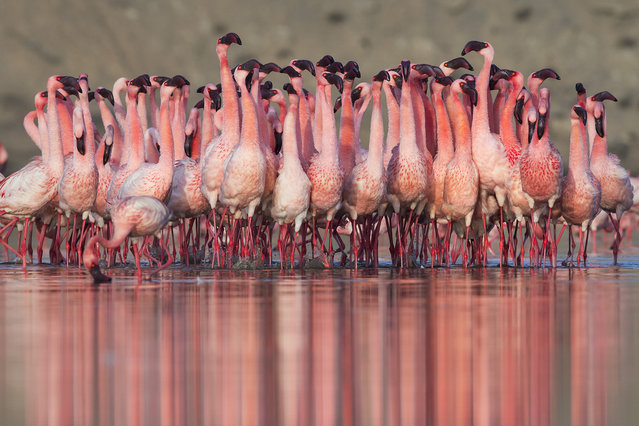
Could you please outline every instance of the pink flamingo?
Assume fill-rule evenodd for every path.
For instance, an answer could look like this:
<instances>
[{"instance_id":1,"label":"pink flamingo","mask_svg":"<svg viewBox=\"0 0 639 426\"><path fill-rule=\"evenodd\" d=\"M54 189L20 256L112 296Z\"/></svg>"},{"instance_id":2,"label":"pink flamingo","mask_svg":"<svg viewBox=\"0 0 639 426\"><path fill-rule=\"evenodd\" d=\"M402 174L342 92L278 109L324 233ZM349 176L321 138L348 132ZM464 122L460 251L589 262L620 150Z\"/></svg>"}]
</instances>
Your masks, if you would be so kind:
<instances>
[{"instance_id":1,"label":"pink flamingo","mask_svg":"<svg viewBox=\"0 0 639 426\"><path fill-rule=\"evenodd\" d=\"M105 129L110 125L112 127L113 137L112 152L111 150L110 162L115 165L118 165L121 158L122 158L123 142L123 138L121 129L116 119L106 104L105 100L109 101L114 106L114 97L111 91L102 87L98 87L94 93L94 98L98 105L102 122Z\"/></svg>"},{"instance_id":2,"label":"pink flamingo","mask_svg":"<svg viewBox=\"0 0 639 426\"><path fill-rule=\"evenodd\" d=\"M570 153L568 172L562 183L561 210L564 218L569 226L574 225L579 225L580 246L577 261L578 266L582 257L585 265L587 255L583 237L593 219L599 212L602 192L600 183L590 170L586 142L585 128L587 117L587 112L577 104L572 108L571 116ZM568 260L572 266L572 241L570 240L568 257L564 263ZM569 232L569 238L572 240L572 232Z\"/></svg>"},{"instance_id":3,"label":"pink flamingo","mask_svg":"<svg viewBox=\"0 0 639 426\"><path fill-rule=\"evenodd\" d=\"M297 235L306 217L310 201L311 182L301 166L298 149L301 136L301 129L299 119L299 98L296 89L288 82L284 89L288 92L289 105L284 122L282 138L282 162L273 192L273 199L270 210L270 216L280 224L280 236L278 243L282 269L286 259L284 239L288 225L294 222L294 232L290 260L292 269L294 264L294 255ZM300 267L302 264L302 259L300 259Z\"/></svg>"},{"instance_id":4,"label":"pink flamingo","mask_svg":"<svg viewBox=\"0 0 639 426\"><path fill-rule=\"evenodd\" d=\"M563 171L563 165L560 153L550 140L548 120L550 112L550 94L547 88L540 91L537 126L537 137L524 149L520 158L520 169L522 188L528 200L533 224L533 233L535 232L536 224L544 210L538 206L548 206L548 215L545 242L548 240L549 224L551 212L555 202L561 195L561 182ZM532 242L536 241L533 237ZM552 251L555 252L555 246Z\"/></svg>"},{"instance_id":5,"label":"pink flamingo","mask_svg":"<svg viewBox=\"0 0 639 426\"><path fill-rule=\"evenodd\" d=\"M342 165L344 168L344 175L349 176L356 162L356 150L359 151L359 144L355 137L355 119L353 105L351 101L351 94L353 90L354 79L358 77L359 71L357 68L352 68L344 74L343 78L344 82L344 88L342 93L343 105L341 110L339 134L339 154Z\"/></svg>"},{"instance_id":6,"label":"pink flamingo","mask_svg":"<svg viewBox=\"0 0 639 426\"><path fill-rule=\"evenodd\" d=\"M172 80L167 80L163 84L160 90L160 158L158 164L150 163L145 163L131 172L121 186L117 195L117 199L122 199L133 196L152 196L162 201L167 201L170 194L170 190L173 177L173 165L174 161L173 154L173 138L169 113L169 107L168 102L175 88L174 84ZM131 112L136 115L135 111Z\"/></svg>"},{"instance_id":7,"label":"pink flamingo","mask_svg":"<svg viewBox=\"0 0 639 426\"><path fill-rule=\"evenodd\" d=\"M384 157L384 163L387 168L394 151L399 143L399 119L400 115L399 110L399 90L401 87L402 78L395 70L386 70L389 72L390 80L383 83L383 88L386 98L386 104L388 112L388 126L386 138Z\"/></svg>"},{"instance_id":8,"label":"pink flamingo","mask_svg":"<svg viewBox=\"0 0 639 426\"><path fill-rule=\"evenodd\" d=\"M113 150L114 138L114 126L110 124L107 126L101 142L96 152L95 161L99 177L98 182L95 201L93 205L94 216L99 227L104 227L104 219L108 219L108 214L106 211L106 200L108 188L114 173L115 168L110 161Z\"/></svg>"},{"instance_id":9,"label":"pink flamingo","mask_svg":"<svg viewBox=\"0 0 639 426\"><path fill-rule=\"evenodd\" d=\"M374 76L371 90L373 106L372 112L368 154L365 160L359 163L353 168L352 172L346 179L343 190L343 207L353 222L352 245L356 270L357 268L358 255L357 238L357 222L359 217L377 212L381 214L380 207L386 196L387 176L383 160L384 126L382 112L381 92L383 83L391 78L385 69ZM370 242L376 245L376 236L372 235L375 240Z\"/></svg>"},{"instance_id":10,"label":"pink flamingo","mask_svg":"<svg viewBox=\"0 0 639 426\"><path fill-rule=\"evenodd\" d=\"M603 99L617 100L607 92L602 92L587 98L586 102L589 115L593 115L595 123L595 134L590 161L590 167L593 174L601 184L601 199L600 206L610 217L615 229L616 235L613 247L614 264L617 264L618 251L621 243L621 237L619 224L623 214L633 206L633 185L631 184L628 171L620 165L620 159L615 155L607 152L607 137L606 114ZM614 212L615 218L611 217Z\"/></svg>"},{"instance_id":11,"label":"pink flamingo","mask_svg":"<svg viewBox=\"0 0 639 426\"><path fill-rule=\"evenodd\" d=\"M114 228L112 237L108 240L100 235L93 236L87 243L83 256L83 263L93 278L95 283L111 282L111 278L102 273L98 264L99 258L98 244L111 249L119 247L127 237L142 237L153 235L161 230L169 221L170 213L167 207L154 197L144 196L137 196L133 197L127 197L117 201L110 210L111 218ZM171 264L173 260L162 238L159 239L168 257L167 262L161 265L150 274L154 274ZM141 277L140 255L138 247L135 243L133 247L137 270L137 276ZM149 258L147 245L145 243L143 250Z\"/></svg>"},{"instance_id":12,"label":"pink flamingo","mask_svg":"<svg viewBox=\"0 0 639 426\"><path fill-rule=\"evenodd\" d=\"M472 142L470 122L459 97L462 93L470 97L472 103L477 103L478 92L463 80L459 79L451 83L450 90L453 109L454 113L452 117L455 131L455 151L453 159L446 166L443 193L443 204L441 208L449 223L449 229L446 237L447 253L453 223L465 224L465 230L457 233L464 236L463 247L463 258L464 268L467 264L467 243L469 231L476 205L479 188L479 177L477 168L472 157ZM451 256L447 256L448 261Z\"/></svg>"},{"instance_id":13,"label":"pink flamingo","mask_svg":"<svg viewBox=\"0 0 639 426\"><path fill-rule=\"evenodd\" d=\"M301 149L299 150L302 167L307 170L313 156L318 152L317 147L320 143L320 138L315 142L315 132L312 122L313 116L311 112L310 107L304 92L301 70L308 70L315 76L315 69L310 61L306 60L293 60L290 67L283 68L280 72L288 75L291 83L296 90L298 95L300 104L299 108L300 122L302 137L298 143ZM317 116L320 112L320 106L316 106L315 113L315 119L317 122ZM321 135L321 131L317 135Z\"/></svg>"},{"instance_id":14,"label":"pink flamingo","mask_svg":"<svg viewBox=\"0 0 639 426\"><path fill-rule=\"evenodd\" d=\"M89 86L86 74L80 74L79 83L82 90L79 95L81 106L74 111L74 130L76 142L72 159L66 162L63 172L58 184L59 206L68 218L73 214L74 219L72 240L75 238L75 225L78 213L83 216L78 249L78 257L80 253L80 249L84 236L85 223L95 202L99 180L98 171L95 162L95 144L93 124L89 107ZM70 242L67 237L67 265L69 253Z\"/></svg>"},{"instance_id":15,"label":"pink flamingo","mask_svg":"<svg viewBox=\"0 0 639 426\"><path fill-rule=\"evenodd\" d=\"M411 211L404 231L398 229L398 244L400 266L403 267L407 234L412 225L412 221L420 215L428 201L429 187L432 183L432 161L429 166L425 154L417 145L417 135L413 100L411 95L413 78L409 78L411 73L410 61L404 59L401 63L401 72L403 81L401 91L399 141L398 149L394 151L388 166L388 174L387 197L395 212L401 215L407 210ZM411 70L416 74L416 70Z\"/></svg>"},{"instance_id":16,"label":"pink flamingo","mask_svg":"<svg viewBox=\"0 0 639 426\"><path fill-rule=\"evenodd\" d=\"M107 193L107 211L118 195L121 187L128 177L142 165L144 161L144 156L143 135L136 107L136 101L138 92L145 89L136 85L131 81L127 81L127 86L125 128L123 143L124 142L127 157L125 161L120 163L120 165L114 174ZM114 94L114 98L117 106L119 97ZM116 107L116 119L118 116L118 108Z\"/></svg>"},{"instance_id":17,"label":"pink flamingo","mask_svg":"<svg viewBox=\"0 0 639 426\"><path fill-rule=\"evenodd\" d=\"M253 251L253 240L251 222L255 210L260 204L264 195L266 168L266 160L261 146L259 123L257 113L257 106L246 85L246 79L251 71L256 72L257 67L253 60L245 64L240 65L236 68L234 77L241 91L242 119L239 142L230 154L226 163L224 173L224 178L220 187L219 201L235 218L231 234L235 235L238 219L245 213L248 218L248 245L244 245L243 257L248 257L249 251ZM232 239L230 246L232 254L235 241Z\"/></svg>"},{"instance_id":18,"label":"pink flamingo","mask_svg":"<svg viewBox=\"0 0 639 426\"><path fill-rule=\"evenodd\" d=\"M46 162L36 158L21 169L7 177L0 182L0 215L4 223L8 219L9 223L0 230L0 236L8 229L12 229L19 219L23 218L25 223L21 245L21 254L10 247L6 241L7 237L0 237L0 243L22 258L23 268L26 268L26 238L28 234L29 222L32 216L37 215L38 211L52 201L57 194L58 181L62 175L64 166L60 129L57 112L56 91L66 86L79 88L77 78L66 76L53 75L47 80L47 101L48 105L47 124L48 158Z\"/></svg>"},{"instance_id":19,"label":"pink flamingo","mask_svg":"<svg viewBox=\"0 0 639 426\"><path fill-rule=\"evenodd\" d=\"M338 142L334 115L332 111L331 92L331 85L334 84L341 93L343 86L343 80L336 74L324 72L319 80L321 88L318 92L317 107L322 114L321 149L320 153L314 157L307 172L309 178L312 185L310 205L310 212L313 219L313 247L315 246L316 230L315 220L317 216L325 216L327 222L324 237L323 244L326 243L327 234L330 240L328 244L329 256L332 246L332 220L341 206L341 199L344 177L344 171L338 153Z\"/></svg>"},{"instance_id":20,"label":"pink flamingo","mask_svg":"<svg viewBox=\"0 0 639 426\"><path fill-rule=\"evenodd\" d=\"M503 208L507 194L507 183L510 176L510 168L504 147L499 136L491 132L490 128L488 98L490 97L489 86L491 64L494 56L494 49L489 43L476 41L469 41L462 51L462 56L474 50L484 57L484 63L477 79L476 88L478 95L477 105L473 112L472 125L472 154L479 173L480 195L484 231L486 231L485 218L488 208L487 199L490 194L494 194L500 209L500 253L503 249ZM484 235L484 252L487 251L488 237ZM500 266L503 258L500 254ZM485 265L487 256L484 256Z\"/></svg>"},{"instance_id":21,"label":"pink flamingo","mask_svg":"<svg viewBox=\"0 0 639 426\"><path fill-rule=\"evenodd\" d=\"M241 41L238 35L234 33L229 33L218 40L216 50L220 63L220 71L222 86L223 108L223 126L222 133L209 144L201 163L202 169L201 174L202 182L201 189L202 193L209 203L213 210L218 202L220 189L224 176L224 165L228 157L240 139L240 112L239 101L232 74L228 62L227 52L230 45L234 42L241 46Z\"/></svg>"}]
</instances>

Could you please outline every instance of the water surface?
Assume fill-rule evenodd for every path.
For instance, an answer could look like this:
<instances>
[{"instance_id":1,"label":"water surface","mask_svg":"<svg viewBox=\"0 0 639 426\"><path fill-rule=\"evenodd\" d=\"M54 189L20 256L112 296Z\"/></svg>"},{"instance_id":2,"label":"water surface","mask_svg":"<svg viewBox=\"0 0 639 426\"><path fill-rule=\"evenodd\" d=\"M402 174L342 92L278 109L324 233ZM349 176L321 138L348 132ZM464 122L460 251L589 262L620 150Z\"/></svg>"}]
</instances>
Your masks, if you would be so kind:
<instances>
[{"instance_id":1,"label":"water surface","mask_svg":"<svg viewBox=\"0 0 639 426\"><path fill-rule=\"evenodd\" d=\"M593 256L590 269L432 269L399 271L393 269L286 272L272 271L218 271L174 268L152 281L138 284L130 269L112 269L113 285L92 286L83 271L46 266L29 267L26 274L14 265L0 265L0 425L120 425L129 424L152 425L423 425L627 425L639 418L639 256L624 256L620 267L610 267L610 256Z\"/></svg>"}]
</instances>

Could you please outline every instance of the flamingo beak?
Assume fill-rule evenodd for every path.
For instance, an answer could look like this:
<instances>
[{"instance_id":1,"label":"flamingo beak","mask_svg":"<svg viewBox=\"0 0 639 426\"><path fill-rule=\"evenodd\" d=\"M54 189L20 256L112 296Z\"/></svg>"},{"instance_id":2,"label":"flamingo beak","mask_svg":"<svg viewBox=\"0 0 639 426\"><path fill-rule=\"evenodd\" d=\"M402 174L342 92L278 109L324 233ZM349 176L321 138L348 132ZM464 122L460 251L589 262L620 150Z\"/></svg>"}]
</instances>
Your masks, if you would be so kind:
<instances>
[{"instance_id":1,"label":"flamingo beak","mask_svg":"<svg viewBox=\"0 0 639 426\"><path fill-rule=\"evenodd\" d=\"M185 137L184 147L185 153L187 157L191 158L192 153L193 133L189 134L186 134Z\"/></svg>"},{"instance_id":2,"label":"flamingo beak","mask_svg":"<svg viewBox=\"0 0 639 426\"><path fill-rule=\"evenodd\" d=\"M95 264L89 268L89 272L93 278L95 284L99 284L104 283L111 282L111 277L109 277L103 274L97 264Z\"/></svg>"},{"instance_id":3,"label":"flamingo beak","mask_svg":"<svg viewBox=\"0 0 639 426\"><path fill-rule=\"evenodd\" d=\"M112 147L113 147L112 143L110 144L106 143L108 144L105 144L105 147L102 160L104 166L105 165L110 161L110 159L112 152Z\"/></svg>"},{"instance_id":4,"label":"flamingo beak","mask_svg":"<svg viewBox=\"0 0 639 426\"><path fill-rule=\"evenodd\" d=\"M529 120L528 125L529 125L528 130L528 144L531 144L532 138L534 134L535 128L535 127L537 123L536 121L530 122Z\"/></svg>"},{"instance_id":5,"label":"flamingo beak","mask_svg":"<svg viewBox=\"0 0 639 426\"><path fill-rule=\"evenodd\" d=\"M543 114L539 114L538 118L537 127L537 135L540 140L543 134L544 134L546 125L547 113Z\"/></svg>"}]
</instances>

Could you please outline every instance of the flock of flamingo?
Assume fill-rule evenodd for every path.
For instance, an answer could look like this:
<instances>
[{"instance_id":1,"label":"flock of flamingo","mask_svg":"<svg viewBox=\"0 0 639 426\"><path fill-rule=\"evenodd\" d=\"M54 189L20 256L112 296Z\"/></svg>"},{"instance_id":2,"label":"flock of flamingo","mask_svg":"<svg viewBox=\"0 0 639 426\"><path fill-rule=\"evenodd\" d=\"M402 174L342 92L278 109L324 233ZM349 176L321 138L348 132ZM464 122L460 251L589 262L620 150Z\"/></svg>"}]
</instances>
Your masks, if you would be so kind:
<instances>
[{"instance_id":1,"label":"flock of flamingo","mask_svg":"<svg viewBox=\"0 0 639 426\"><path fill-rule=\"evenodd\" d=\"M125 262L131 250L141 277L140 257L146 257L156 273L178 258L185 264L209 261L212 267L234 266L238 261L271 264L279 258L280 268L302 266L307 258L328 268L334 265L336 254L341 265L378 266L380 235L387 235L391 260L398 267L435 265L486 265L491 239L499 239L499 265L524 266L527 243L529 266L557 266L557 243L568 226L568 255L563 264L586 264L589 228L608 219L616 231L612 247L615 264L621 241L620 219L634 205L632 180L615 155L608 154L605 100L617 100L607 91L588 96L582 84L577 84L577 103L571 108L570 157L566 176L561 156L549 138L551 91L540 87L546 78L560 79L556 72L546 67L529 75L526 89L522 73L493 65L494 49L488 42L468 41L461 56L436 66L403 60L399 66L379 71L370 82L353 83L361 74L355 60L343 64L326 55L316 63L296 58L284 67L252 60L231 68L226 54L231 44L242 45L238 34L230 33L218 39L216 51L220 64L221 84L208 84L196 90L204 97L189 111L190 82L182 76L118 78L111 91L101 86L90 92L87 75L49 77L46 90L35 95L35 110L26 115L23 126L42 154L0 182L0 244L21 258L23 266L33 260L32 235L36 231L38 263L47 244L51 263L83 263L97 283L111 280L100 271L99 263ZM458 69L474 70L463 56L474 51L484 57L480 73L450 77ZM368 151L363 148L359 137L363 117L372 102ZM280 91L265 79L272 72L284 73L289 80ZM92 120L90 101L97 102L104 132ZM303 72L312 75L316 84L314 94L303 87ZM20 230L17 251L7 242L14 228ZM579 228L579 250L575 260L572 226ZM382 91L385 96L387 124L383 116ZM332 85L342 94L333 102Z\"/></svg>"}]
</instances>

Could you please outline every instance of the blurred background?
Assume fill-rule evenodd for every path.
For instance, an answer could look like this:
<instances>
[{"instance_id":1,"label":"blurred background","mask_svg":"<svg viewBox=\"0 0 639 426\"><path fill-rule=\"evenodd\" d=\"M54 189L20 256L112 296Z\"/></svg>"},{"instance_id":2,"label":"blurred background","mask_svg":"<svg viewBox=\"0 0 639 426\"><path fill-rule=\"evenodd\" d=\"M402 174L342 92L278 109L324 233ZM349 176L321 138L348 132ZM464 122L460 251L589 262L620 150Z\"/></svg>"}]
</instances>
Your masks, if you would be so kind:
<instances>
[{"instance_id":1,"label":"blurred background","mask_svg":"<svg viewBox=\"0 0 639 426\"><path fill-rule=\"evenodd\" d=\"M620 157L623 165L635 175L639 174L639 151L631 149L639 140L639 82L636 77L639 48L639 2L632 0L599 2L594 0L536 1L405 0L401 1L357 0L349 2L330 0L311 4L279 0L251 4L232 1L105 0L93 2L77 0L44 2L24 1L2 3L0 48L4 55L0 66L0 139L9 153L8 173L19 169L38 151L23 129L23 117L33 108L34 93L44 89L48 75L88 73L91 87L103 86L111 89L118 76L133 77L143 73L166 75L184 74L195 89L206 82L219 82L219 65L215 52L216 39L230 31L238 33L244 43L228 50L231 65L251 58L285 64L293 58L318 59L328 53L343 62L353 59L360 64L362 79L368 81L378 70L397 65L402 58L434 64L457 57L466 42L473 39L491 42L496 50L495 62L498 66L519 70L526 75L543 67L552 67L561 77L561 81L548 80L545 84L552 92L551 138L559 148L567 166L570 108L576 102L575 83L582 82L590 94L607 89L620 100L615 104L607 103L609 149ZM467 58L478 70L482 57L471 53ZM270 77L277 88L287 81L283 75ZM368 127L365 123L362 134L365 145ZM199 99L193 91L191 106Z\"/></svg>"}]
</instances>

